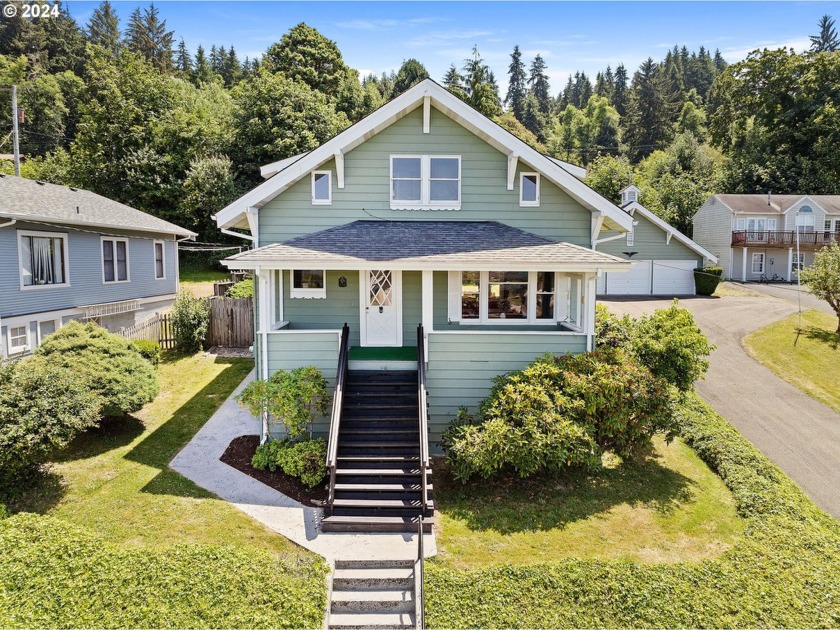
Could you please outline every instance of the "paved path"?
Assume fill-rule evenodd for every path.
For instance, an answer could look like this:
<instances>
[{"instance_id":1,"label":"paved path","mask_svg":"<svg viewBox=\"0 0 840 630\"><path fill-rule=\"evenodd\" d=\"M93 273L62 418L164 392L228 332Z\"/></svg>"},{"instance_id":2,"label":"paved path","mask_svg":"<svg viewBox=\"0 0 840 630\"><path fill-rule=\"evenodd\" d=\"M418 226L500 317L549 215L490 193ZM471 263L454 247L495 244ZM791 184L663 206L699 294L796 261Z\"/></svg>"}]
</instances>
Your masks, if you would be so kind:
<instances>
[{"instance_id":1,"label":"paved path","mask_svg":"<svg viewBox=\"0 0 840 630\"><path fill-rule=\"evenodd\" d=\"M785 284L747 283L732 282L731 284L755 291L790 302L796 305L800 296L800 290L797 285ZM801 302L803 310L812 309L817 309L832 315L836 315L834 311L828 303L820 299L809 293L807 289L803 287L801 290Z\"/></svg>"},{"instance_id":2,"label":"paved path","mask_svg":"<svg viewBox=\"0 0 840 630\"><path fill-rule=\"evenodd\" d=\"M223 463L219 459L234 437L258 434L257 420L233 399L253 378L252 372L193 438L170 463L170 467L202 487L214 493L283 536L331 561L338 559L347 560L386 559L390 560L415 559L417 555L417 534L382 534L324 533L320 531L322 509L301 504L274 489ZM436 554L435 534L427 534L424 542L425 556L430 557Z\"/></svg>"},{"instance_id":3,"label":"paved path","mask_svg":"<svg viewBox=\"0 0 840 630\"><path fill-rule=\"evenodd\" d=\"M840 519L840 415L781 379L747 354L742 344L743 337L753 331L796 312L796 305L787 301L763 296L757 297L695 298L681 300L680 305L692 311L698 324L717 347L712 354L707 378L697 384L697 391L705 400L803 488L818 505ZM603 303L613 311L637 316L670 305L670 300L644 299L604 299Z\"/></svg>"}]
</instances>

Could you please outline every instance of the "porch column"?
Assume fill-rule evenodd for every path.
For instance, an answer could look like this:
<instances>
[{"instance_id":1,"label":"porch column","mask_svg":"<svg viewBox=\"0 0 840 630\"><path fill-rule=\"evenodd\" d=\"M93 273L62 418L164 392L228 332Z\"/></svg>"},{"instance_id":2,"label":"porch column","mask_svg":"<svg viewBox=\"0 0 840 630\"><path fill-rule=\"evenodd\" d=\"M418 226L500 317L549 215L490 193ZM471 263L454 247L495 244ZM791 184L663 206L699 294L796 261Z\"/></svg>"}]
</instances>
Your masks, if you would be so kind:
<instances>
[{"instance_id":1,"label":"porch column","mask_svg":"<svg viewBox=\"0 0 840 630\"><path fill-rule=\"evenodd\" d=\"M428 363L428 335L433 329L433 271L429 270L422 270L422 323L424 331L424 352Z\"/></svg>"},{"instance_id":2,"label":"porch column","mask_svg":"<svg viewBox=\"0 0 840 630\"><path fill-rule=\"evenodd\" d=\"M584 291L585 308L582 320L584 330L587 336L587 351L594 350L595 336L596 289L597 285L597 275L592 273L587 273L584 277L583 287Z\"/></svg>"},{"instance_id":3,"label":"porch column","mask_svg":"<svg viewBox=\"0 0 840 630\"><path fill-rule=\"evenodd\" d=\"M744 247L742 251L742 281L747 281L747 254L748 248Z\"/></svg>"},{"instance_id":4,"label":"porch column","mask_svg":"<svg viewBox=\"0 0 840 630\"><path fill-rule=\"evenodd\" d=\"M793 248L789 248L788 250L787 271L786 279L789 283L792 279L792 260Z\"/></svg>"}]
</instances>

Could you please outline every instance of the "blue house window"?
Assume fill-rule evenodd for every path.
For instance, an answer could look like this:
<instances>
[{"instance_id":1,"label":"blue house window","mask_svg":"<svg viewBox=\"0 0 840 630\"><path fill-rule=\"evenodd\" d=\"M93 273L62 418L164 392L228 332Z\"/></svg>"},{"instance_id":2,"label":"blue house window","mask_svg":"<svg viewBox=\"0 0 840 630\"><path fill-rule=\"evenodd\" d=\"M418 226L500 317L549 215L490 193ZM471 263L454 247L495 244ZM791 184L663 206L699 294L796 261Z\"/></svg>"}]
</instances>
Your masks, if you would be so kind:
<instances>
[{"instance_id":1,"label":"blue house window","mask_svg":"<svg viewBox=\"0 0 840 630\"><path fill-rule=\"evenodd\" d=\"M118 282L129 282L128 239L106 238L102 238L102 245L103 275L103 282L107 283Z\"/></svg>"},{"instance_id":2,"label":"blue house window","mask_svg":"<svg viewBox=\"0 0 840 630\"><path fill-rule=\"evenodd\" d=\"M29 288L62 285L68 285L67 235L44 232L28 232L20 231L19 236L19 254L21 274L21 288Z\"/></svg>"}]
</instances>

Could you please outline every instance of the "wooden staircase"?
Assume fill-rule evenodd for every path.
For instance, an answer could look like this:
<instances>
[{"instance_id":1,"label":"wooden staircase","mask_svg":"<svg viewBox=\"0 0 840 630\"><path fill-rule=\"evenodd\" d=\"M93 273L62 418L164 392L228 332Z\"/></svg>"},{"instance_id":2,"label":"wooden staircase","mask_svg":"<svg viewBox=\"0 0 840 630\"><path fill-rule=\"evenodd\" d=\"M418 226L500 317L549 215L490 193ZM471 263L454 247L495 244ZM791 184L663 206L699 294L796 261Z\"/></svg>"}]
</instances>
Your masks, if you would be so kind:
<instances>
[{"instance_id":1,"label":"wooden staircase","mask_svg":"<svg viewBox=\"0 0 840 630\"><path fill-rule=\"evenodd\" d=\"M407 532L416 533L420 515L424 514L424 532L432 532L434 506L431 497L431 468L426 471L428 502L423 506L418 371L347 371L343 387L335 464L334 498L326 509L322 527L324 532Z\"/></svg>"}]
</instances>

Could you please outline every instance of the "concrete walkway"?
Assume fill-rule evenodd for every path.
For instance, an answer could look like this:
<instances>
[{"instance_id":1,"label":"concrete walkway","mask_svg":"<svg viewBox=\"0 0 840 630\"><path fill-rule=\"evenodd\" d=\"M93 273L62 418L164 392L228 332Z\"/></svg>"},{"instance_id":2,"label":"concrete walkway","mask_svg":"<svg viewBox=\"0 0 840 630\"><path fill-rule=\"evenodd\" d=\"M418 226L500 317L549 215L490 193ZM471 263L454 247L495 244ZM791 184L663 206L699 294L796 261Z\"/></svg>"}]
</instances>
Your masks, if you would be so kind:
<instances>
[{"instance_id":1,"label":"concrete walkway","mask_svg":"<svg viewBox=\"0 0 840 630\"><path fill-rule=\"evenodd\" d=\"M797 483L822 508L840 519L840 415L827 406L815 400L780 378L749 355L742 345L743 338L751 332L796 312L796 305L785 300L762 296L755 297L693 298L680 300L680 305L692 311L697 323L717 348L712 354L707 378L697 384L696 390L705 400ZM606 299L601 301L616 313L627 313L635 317L669 305L672 300L637 299Z\"/></svg>"},{"instance_id":2,"label":"concrete walkway","mask_svg":"<svg viewBox=\"0 0 840 630\"><path fill-rule=\"evenodd\" d=\"M418 543L416 534L386 534L322 533L320 527L323 511L319 508L303 505L272 488L218 460L235 437L258 434L258 422L233 399L253 378L253 373L246 378L203 427L169 464L171 468L264 524L271 529L301 546L322 556L329 561L342 560L386 559L391 560L416 559ZM426 558L436 554L435 534L427 534L424 543Z\"/></svg>"}]
</instances>

